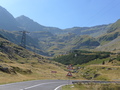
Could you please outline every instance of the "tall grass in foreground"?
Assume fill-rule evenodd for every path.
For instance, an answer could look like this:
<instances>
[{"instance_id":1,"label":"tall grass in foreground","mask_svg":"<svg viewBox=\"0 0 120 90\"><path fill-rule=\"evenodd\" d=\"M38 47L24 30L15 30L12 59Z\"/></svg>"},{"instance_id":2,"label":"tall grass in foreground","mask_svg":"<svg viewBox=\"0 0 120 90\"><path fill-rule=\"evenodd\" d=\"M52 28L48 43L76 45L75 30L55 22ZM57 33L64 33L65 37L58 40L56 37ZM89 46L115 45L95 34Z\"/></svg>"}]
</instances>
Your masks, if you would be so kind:
<instances>
[{"instance_id":1,"label":"tall grass in foreground","mask_svg":"<svg viewBox=\"0 0 120 90\"><path fill-rule=\"evenodd\" d=\"M82 84L78 85L79 84L71 85L67 85L63 87L62 86L62 90L120 90L120 84L92 84L92 83L88 85L83 84L85 85Z\"/></svg>"}]
</instances>

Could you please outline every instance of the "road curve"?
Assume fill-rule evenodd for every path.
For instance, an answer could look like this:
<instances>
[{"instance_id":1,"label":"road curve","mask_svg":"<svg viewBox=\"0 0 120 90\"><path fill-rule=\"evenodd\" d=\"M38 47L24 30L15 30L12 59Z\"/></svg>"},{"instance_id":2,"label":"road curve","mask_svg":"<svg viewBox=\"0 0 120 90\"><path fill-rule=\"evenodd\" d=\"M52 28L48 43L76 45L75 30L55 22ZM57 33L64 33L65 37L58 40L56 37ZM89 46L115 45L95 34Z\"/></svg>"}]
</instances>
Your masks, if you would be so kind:
<instances>
[{"instance_id":1,"label":"road curve","mask_svg":"<svg viewBox=\"0 0 120 90\"><path fill-rule=\"evenodd\" d=\"M60 87L68 84L73 84L71 82L73 81L65 80L34 80L32 81L20 82L8 84L0 85L0 90L60 90Z\"/></svg>"},{"instance_id":2,"label":"road curve","mask_svg":"<svg viewBox=\"0 0 120 90\"><path fill-rule=\"evenodd\" d=\"M80 84L78 83L86 84L93 83L97 84L101 84L104 83L102 84L113 83L120 84L120 81L101 81L87 80L32 80L34 81L30 81L20 82L8 84L0 85L0 90L60 90L60 86L61 87L68 84L73 84L71 83L76 84Z\"/></svg>"}]
</instances>

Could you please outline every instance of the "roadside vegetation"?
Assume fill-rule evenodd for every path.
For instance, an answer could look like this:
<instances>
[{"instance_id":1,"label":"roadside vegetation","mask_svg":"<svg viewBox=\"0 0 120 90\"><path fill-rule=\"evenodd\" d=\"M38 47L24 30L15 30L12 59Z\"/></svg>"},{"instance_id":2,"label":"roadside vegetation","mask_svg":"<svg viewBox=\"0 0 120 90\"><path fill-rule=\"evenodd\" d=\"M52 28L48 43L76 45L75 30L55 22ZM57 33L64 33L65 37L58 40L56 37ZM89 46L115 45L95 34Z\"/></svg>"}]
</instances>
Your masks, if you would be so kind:
<instances>
[{"instance_id":1,"label":"roadside vegetation","mask_svg":"<svg viewBox=\"0 0 120 90\"><path fill-rule=\"evenodd\" d=\"M5 63L0 63L0 84L3 84L10 83L23 81L34 80L52 79L67 79L66 76L67 72L65 70L64 72L64 68L63 70L64 66L58 63L52 62L51 62L44 60L45 61L41 61L39 64L38 62L26 63L22 64L17 62ZM58 73L51 73L51 71L55 71Z\"/></svg>"},{"instance_id":2,"label":"roadside vegetation","mask_svg":"<svg viewBox=\"0 0 120 90\"><path fill-rule=\"evenodd\" d=\"M62 87L62 90L120 90L120 85L114 84L95 84L97 85L90 83L92 84L86 85L82 85L84 84L78 85L67 85Z\"/></svg>"},{"instance_id":3,"label":"roadside vegetation","mask_svg":"<svg viewBox=\"0 0 120 90\"><path fill-rule=\"evenodd\" d=\"M0 38L0 84L4 84L7 83L23 81L30 80L48 79L65 79L66 77L66 71L64 71L65 67L64 65L53 61L47 60L47 58L46 57L35 53L21 47L12 43L7 40ZM58 73L51 73L51 71L55 71Z\"/></svg>"}]
</instances>

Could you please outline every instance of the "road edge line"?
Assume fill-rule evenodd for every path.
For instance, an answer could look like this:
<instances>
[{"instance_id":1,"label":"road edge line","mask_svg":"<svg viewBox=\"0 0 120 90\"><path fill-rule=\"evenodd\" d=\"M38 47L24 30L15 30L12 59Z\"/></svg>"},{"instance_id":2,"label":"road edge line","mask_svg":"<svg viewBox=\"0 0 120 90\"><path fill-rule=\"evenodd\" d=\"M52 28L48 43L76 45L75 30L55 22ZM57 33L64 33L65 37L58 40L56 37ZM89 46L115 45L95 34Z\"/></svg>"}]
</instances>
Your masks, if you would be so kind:
<instances>
[{"instance_id":1,"label":"road edge line","mask_svg":"<svg viewBox=\"0 0 120 90\"><path fill-rule=\"evenodd\" d=\"M67 85L68 84L65 84L61 85L55 88L54 90L56 90L63 86Z\"/></svg>"}]
</instances>

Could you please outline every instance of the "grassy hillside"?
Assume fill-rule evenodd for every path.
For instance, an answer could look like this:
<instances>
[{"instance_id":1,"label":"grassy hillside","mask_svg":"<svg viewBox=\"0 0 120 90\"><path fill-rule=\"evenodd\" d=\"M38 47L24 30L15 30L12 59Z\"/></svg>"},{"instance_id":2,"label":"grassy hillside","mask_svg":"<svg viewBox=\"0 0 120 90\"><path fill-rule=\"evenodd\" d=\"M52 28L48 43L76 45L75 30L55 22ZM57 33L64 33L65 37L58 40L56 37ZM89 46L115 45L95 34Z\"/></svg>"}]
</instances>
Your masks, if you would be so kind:
<instances>
[{"instance_id":1,"label":"grassy hillside","mask_svg":"<svg viewBox=\"0 0 120 90\"><path fill-rule=\"evenodd\" d=\"M100 43L94 38L87 35L83 35L83 36L78 37L72 40L73 46L74 44L73 49L91 49L96 47L100 45Z\"/></svg>"},{"instance_id":2,"label":"grassy hillside","mask_svg":"<svg viewBox=\"0 0 120 90\"><path fill-rule=\"evenodd\" d=\"M120 35L120 31L119 30L109 33L105 34L98 38L98 39L101 44L102 45L107 43L110 42L115 39Z\"/></svg>"},{"instance_id":3,"label":"grassy hillside","mask_svg":"<svg viewBox=\"0 0 120 90\"><path fill-rule=\"evenodd\" d=\"M107 32L109 33L113 32L118 29L120 28L120 19L118 20L114 23L113 23Z\"/></svg>"},{"instance_id":4,"label":"grassy hillside","mask_svg":"<svg viewBox=\"0 0 120 90\"><path fill-rule=\"evenodd\" d=\"M65 66L59 63L47 60L46 57L42 56L27 50L6 40L2 38L0 38L0 84L4 83L8 83L22 81L28 80L45 79L65 79L66 77L66 71L64 71ZM57 73L55 74L51 73L51 71L57 71Z\"/></svg>"},{"instance_id":5,"label":"grassy hillside","mask_svg":"<svg viewBox=\"0 0 120 90\"><path fill-rule=\"evenodd\" d=\"M101 45L96 48L96 50L101 51L106 51L119 52L120 50L119 42L120 36L119 38L120 34L120 29L117 29L116 31L106 34L98 38L98 39L101 44Z\"/></svg>"},{"instance_id":6,"label":"grassy hillside","mask_svg":"<svg viewBox=\"0 0 120 90\"><path fill-rule=\"evenodd\" d=\"M59 63L53 61L49 61L45 59L47 58L45 57L29 51L19 46L14 44L9 41L2 38L0 38L0 83L8 83L12 82L29 80L44 79L67 79L66 74L68 73L63 69L67 69L66 68L64 65L60 64L61 63L68 65L69 64L75 64L73 72L72 70L73 75L72 79L86 79L105 80L111 80L120 79L119 75L120 75L119 71L120 69L119 65L120 65L119 57L114 56L116 55L110 56L111 53L109 52L98 52L79 50L74 50L69 52L68 54L56 57L55 60L56 61L61 62ZM57 73L55 74L51 73L51 71L57 71Z\"/></svg>"},{"instance_id":7,"label":"grassy hillside","mask_svg":"<svg viewBox=\"0 0 120 90\"><path fill-rule=\"evenodd\" d=\"M82 65L78 65L77 64L76 69L78 73L76 73L76 75L79 79L79 77L83 77L84 79L95 80L106 80L110 81L109 80L113 81L120 80L120 71L119 73L120 67L120 61L119 57L120 55L112 54L108 57L106 58L99 58L83 64ZM78 68L79 67L81 68Z\"/></svg>"},{"instance_id":8,"label":"grassy hillside","mask_svg":"<svg viewBox=\"0 0 120 90\"><path fill-rule=\"evenodd\" d=\"M70 50L79 49L92 49L100 45L101 44L97 41L98 40L94 38L87 35L78 36L75 34L66 34L57 36L56 37L55 39L49 39L47 42L49 42L49 45L46 43L44 44L48 45L45 47L50 46L51 47L48 47L47 51L53 53L54 57L55 55L64 54Z\"/></svg>"},{"instance_id":9,"label":"grassy hillside","mask_svg":"<svg viewBox=\"0 0 120 90\"><path fill-rule=\"evenodd\" d=\"M48 56L48 53L43 51L45 49L40 49L43 48L44 45L40 43L39 42L38 38L32 37L29 35L32 33L27 33L26 38L26 48L31 51L33 51L39 54ZM0 32L1 36L10 41L13 43L17 44L18 45L22 44L21 43L22 36L22 32L16 31L9 31L0 29Z\"/></svg>"},{"instance_id":10,"label":"grassy hillside","mask_svg":"<svg viewBox=\"0 0 120 90\"><path fill-rule=\"evenodd\" d=\"M74 69L70 72L74 73L73 78L76 79L80 79L97 80L120 80L120 71L119 73L120 67L120 55L118 55L108 52L95 52L79 50L75 50L70 53L70 54L59 56L55 58L54 59L54 60L67 65L72 64L74 67Z\"/></svg>"},{"instance_id":11,"label":"grassy hillside","mask_svg":"<svg viewBox=\"0 0 120 90\"><path fill-rule=\"evenodd\" d=\"M100 41L100 46L99 46L95 49L101 51L106 51L119 52L120 51L119 40L120 36L119 38L120 34L120 20L116 21L115 23L111 24L106 34L104 34L99 37L98 38L99 43Z\"/></svg>"}]
</instances>

